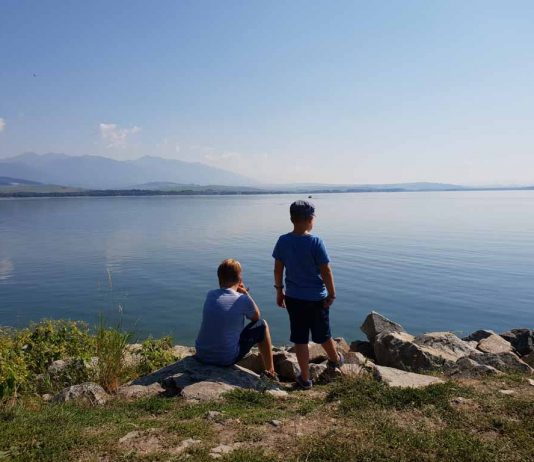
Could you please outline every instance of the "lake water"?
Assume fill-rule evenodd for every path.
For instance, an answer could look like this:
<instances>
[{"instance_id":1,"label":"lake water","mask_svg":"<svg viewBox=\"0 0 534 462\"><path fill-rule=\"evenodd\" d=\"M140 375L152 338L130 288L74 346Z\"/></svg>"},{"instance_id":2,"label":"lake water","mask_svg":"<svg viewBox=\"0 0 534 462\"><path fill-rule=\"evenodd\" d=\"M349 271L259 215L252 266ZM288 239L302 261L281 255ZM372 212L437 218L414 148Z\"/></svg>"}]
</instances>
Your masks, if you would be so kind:
<instances>
[{"instance_id":1,"label":"lake water","mask_svg":"<svg viewBox=\"0 0 534 462\"><path fill-rule=\"evenodd\" d=\"M288 343L288 315L274 304L271 251L278 236L290 230L288 206L303 195L240 196L16 199L0 200L0 325L22 326L45 317L79 319L95 323L100 312L115 323L120 314L123 327L133 330L138 336L171 334L177 343L192 344L199 325L205 292L217 286L216 268L223 258L234 257L243 263L245 281L271 326L275 343ZM338 295L331 313L333 334L351 340L363 337L358 326L372 308L403 324L411 332L450 330L463 335L481 327L501 331L515 327L534 327L534 191L512 192L458 192L325 194L312 197L318 211L314 232L323 238L331 256Z\"/></svg>"}]
</instances>

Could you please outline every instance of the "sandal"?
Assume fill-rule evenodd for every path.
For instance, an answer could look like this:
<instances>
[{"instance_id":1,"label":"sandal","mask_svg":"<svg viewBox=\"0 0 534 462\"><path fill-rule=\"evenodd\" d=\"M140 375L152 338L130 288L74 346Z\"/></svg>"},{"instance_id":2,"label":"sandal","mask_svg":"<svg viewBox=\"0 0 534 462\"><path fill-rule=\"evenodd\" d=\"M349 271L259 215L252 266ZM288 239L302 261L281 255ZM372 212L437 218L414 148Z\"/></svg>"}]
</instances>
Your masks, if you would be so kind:
<instances>
[{"instance_id":1,"label":"sandal","mask_svg":"<svg viewBox=\"0 0 534 462\"><path fill-rule=\"evenodd\" d=\"M332 368L330 369L340 368L345 364L345 360L343 355L340 353L338 353L339 358L337 362L335 362L328 360L327 365L327 367Z\"/></svg>"},{"instance_id":2,"label":"sandal","mask_svg":"<svg viewBox=\"0 0 534 462\"><path fill-rule=\"evenodd\" d=\"M296 383L298 387L304 390L308 390L312 388L313 384L313 382L314 381L310 380L305 381L302 377L301 375L300 375L296 377Z\"/></svg>"}]
</instances>

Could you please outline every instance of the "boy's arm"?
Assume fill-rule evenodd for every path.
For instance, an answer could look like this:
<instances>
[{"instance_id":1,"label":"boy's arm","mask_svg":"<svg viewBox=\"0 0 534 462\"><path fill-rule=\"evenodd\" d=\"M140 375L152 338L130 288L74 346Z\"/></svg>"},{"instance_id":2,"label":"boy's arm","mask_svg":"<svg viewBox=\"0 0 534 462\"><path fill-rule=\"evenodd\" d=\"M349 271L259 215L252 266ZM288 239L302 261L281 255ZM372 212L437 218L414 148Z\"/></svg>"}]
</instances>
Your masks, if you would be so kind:
<instances>
[{"instance_id":1,"label":"boy's arm","mask_svg":"<svg viewBox=\"0 0 534 462\"><path fill-rule=\"evenodd\" d=\"M261 317L261 313L259 308L255 301L251 296L246 287L241 283L239 287L238 285L237 291L240 293L247 295L251 302L254 308L254 312L251 316L247 316L248 319L254 322L258 321Z\"/></svg>"},{"instance_id":2,"label":"boy's arm","mask_svg":"<svg viewBox=\"0 0 534 462\"><path fill-rule=\"evenodd\" d=\"M284 264L281 260L275 259L274 272L274 284L276 288L277 293L276 298L276 302L278 306L282 308L286 308L285 301L285 296L283 288L283 280Z\"/></svg>"},{"instance_id":3,"label":"boy's arm","mask_svg":"<svg viewBox=\"0 0 534 462\"><path fill-rule=\"evenodd\" d=\"M335 300L336 296L335 288L332 270L329 263L325 263L327 264L320 265L320 271L321 277L325 285L328 292L328 295L324 303L325 308L329 308Z\"/></svg>"}]
</instances>

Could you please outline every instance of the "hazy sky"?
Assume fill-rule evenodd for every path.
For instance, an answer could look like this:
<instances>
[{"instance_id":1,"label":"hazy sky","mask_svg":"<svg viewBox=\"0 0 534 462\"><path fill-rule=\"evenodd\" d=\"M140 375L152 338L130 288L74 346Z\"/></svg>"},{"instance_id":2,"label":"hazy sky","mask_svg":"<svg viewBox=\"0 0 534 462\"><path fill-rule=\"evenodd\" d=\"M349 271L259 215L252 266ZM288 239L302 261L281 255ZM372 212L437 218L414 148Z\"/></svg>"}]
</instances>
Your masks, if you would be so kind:
<instances>
[{"instance_id":1,"label":"hazy sky","mask_svg":"<svg viewBox=\"0 0 534 462\"><path fill-rule=\"evenodd\" d=\"M0 0L0 158L28 151L102 155L122 160L150 155L208 163L266 181L289 182L371 183L413 181L439 181L459 183L534 183L534 1L257 1L96 1Z\"/></svg>"}]
</instances>

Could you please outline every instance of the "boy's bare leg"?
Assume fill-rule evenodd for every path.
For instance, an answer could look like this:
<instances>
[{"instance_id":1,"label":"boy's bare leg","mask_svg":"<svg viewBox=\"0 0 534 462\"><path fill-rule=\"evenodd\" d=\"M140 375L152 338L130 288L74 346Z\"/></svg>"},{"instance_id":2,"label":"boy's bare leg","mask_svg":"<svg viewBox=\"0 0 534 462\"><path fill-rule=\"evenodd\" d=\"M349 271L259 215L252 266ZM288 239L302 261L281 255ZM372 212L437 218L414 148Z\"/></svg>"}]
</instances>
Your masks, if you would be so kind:
<instances>
[{"instance_id":1,"label":"boy's bare leg","mask_svg":"<svg viewBox=\"0 0 534 462\"><path fill-rule=\"evenodd\" d=\"M266 321L264 321L266 328L265 337L263 341L257 344L259 351L265 370L272 374L275 374L273 359L272 348L272 344L269 327Z\"/></svg>"},{"instance_id":2,"label":"boy's bare leg","mask_svg":"<svg viewBox=\"0 0 534 462\"><path fill-rule=\"evenodd\" d=\"M336 348L336 344L332 338L330 338L325 342L321 344L321 345L327 354L329 360L333 362L333 363L337 363L340 359L337 352Z\"/></svg>"},{"instance_id":3,"label":"boy's bare leg","mask_svg":"<svg viewBox=\"0 0 534 462\"><path fill-rule=\"evenodd\" d=\"M295 350L301 373L301 376L304 381L308 381L310 379L309 366L309 350L307 342L306 344L295 344Z\"/></svg>"}]
</instances>

